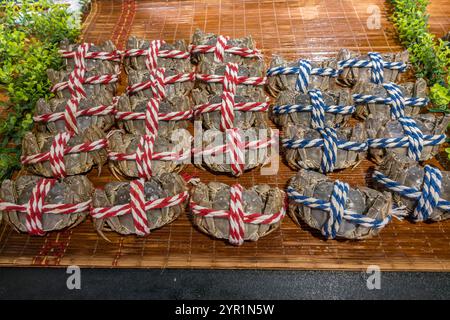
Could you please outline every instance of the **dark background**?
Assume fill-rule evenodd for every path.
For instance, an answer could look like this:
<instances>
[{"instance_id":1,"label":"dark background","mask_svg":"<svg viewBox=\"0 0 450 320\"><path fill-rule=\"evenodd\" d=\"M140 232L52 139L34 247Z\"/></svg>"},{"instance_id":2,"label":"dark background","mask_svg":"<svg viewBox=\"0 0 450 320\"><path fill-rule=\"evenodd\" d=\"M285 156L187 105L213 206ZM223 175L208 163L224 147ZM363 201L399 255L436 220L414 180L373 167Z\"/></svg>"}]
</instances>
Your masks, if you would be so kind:
<instances>
[{"instance_id":1,"label":"dark background","mask_svg":"<svg viewBox=\"0 0 450 320\"><path fill-rule=\"evenodd\" d=\"M196 270L172 269L81 269L81 290L67 290L66 281L69 275L64 268L0 268L0 299L7 299L268 299L272 300L285 299L434 299L450 299L450 273L381 272L381 290L368 290L366 284L368 275L364 272L318 271L269 271L247 270Z\"/></svg>"}]
</instances>

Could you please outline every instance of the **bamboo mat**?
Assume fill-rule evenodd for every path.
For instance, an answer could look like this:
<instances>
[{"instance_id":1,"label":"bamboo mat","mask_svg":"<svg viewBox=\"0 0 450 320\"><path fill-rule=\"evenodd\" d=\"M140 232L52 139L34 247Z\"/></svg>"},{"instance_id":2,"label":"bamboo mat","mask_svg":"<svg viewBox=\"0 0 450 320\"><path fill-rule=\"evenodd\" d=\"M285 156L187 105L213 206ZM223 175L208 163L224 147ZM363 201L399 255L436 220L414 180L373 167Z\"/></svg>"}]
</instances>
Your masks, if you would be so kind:
<instances>
[{"instance_id":1,"label":"bamboo mat","mask_svg":"<svg viewBox=\"0 0 450 320\"><path fill-rule=\"evenodd\" d=\"M287 216L281 228L256 242L247 242L241 247L230 246L223 241L212 239L192 227L186 215L182 215L179 219L144 238L107 233L110 243L97 236L89 219L72 230L51 233L44 237L33 237L17 233L8 226L0 225L0 266L57 266L76 265L88 267L225 268L326 269L362 270L375 263L385 270L450 271L450 221L431 224L413 224L407 221L393 221L377 237L362 241L324 241L319 233L303 225L299 227ZM385 1L375 0L365 1L286 1L282 0L256 1L207 0L201 1L93 1L90 12L85 20L83 37L85 41L96 43L110 39L122 48L130 35L152 39L164 39L168 41L183 39L187 41L197 26L205 31L236 37L252 35L268 60L272 54L280 54L288 58L304 57L321 58L334 54L342 47L361 52L373 51L386 52L401 50L393 26L388 22ZM280 170L276 176L261 176L259 170L250 171L238 179L202 171L190 165L185 171L197 175L204 181L238 182L247 188L259 182L285 188L287 180L296 173L280 161ZM450 27L450 6L442 0L431 2L431 30L441 37ZM374 165L367 160L357 167L329 175L347 182L353 186L370 184L369 174ZM89 173L90 179L99 187L114 179L106 168L99 177L96 170ZM381 16L381 29L368 30L367 18L378 9ZM122 79L122 87L127 79Z\"/></svg>"}]
</instances>

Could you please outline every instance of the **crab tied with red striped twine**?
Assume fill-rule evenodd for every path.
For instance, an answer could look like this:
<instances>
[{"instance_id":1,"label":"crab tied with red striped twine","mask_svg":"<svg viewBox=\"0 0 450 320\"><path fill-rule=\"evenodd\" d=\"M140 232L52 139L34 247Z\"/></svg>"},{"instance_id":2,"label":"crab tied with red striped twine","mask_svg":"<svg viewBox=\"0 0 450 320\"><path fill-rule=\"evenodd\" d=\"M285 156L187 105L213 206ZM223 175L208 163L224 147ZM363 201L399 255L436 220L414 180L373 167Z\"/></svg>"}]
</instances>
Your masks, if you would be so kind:
<instances>
[{"instance_id":1,"label":"crab tied with red striped twine","mask_svg":"<svg viewBox=\"0 0 450 320\"><path fill-rule=\"evenodd\" d=\"M44 235L45 233L43 229L42 218L43 214L65 214L65 215L84 212L89 210L91 202L90 200L76 204L45 204L45 198L57 181L54 179L41 178L33 189L28 203L24 204L18 204L7 202L0 200L0 211L13 211L26 213L26 221L25 226L28 232L33 235Z\"/></svg>"},{"instance_id":2,"label":"crab tied with red striped twine","mask_svg":"<svg viewBox=\"0 0 450 320\"><path fill-rule=\"evenodd\" d=\"M254 58L261 59L262 56L259 50L247 48L235 47L228 45L229 37L225 36L219 35L215 45L190 45L189 49L192 54L197 53L205 54L210 53L214 53L214 61L218 63L224 62L225 53L227 53L240 56L244 58Z\"/></svg>"},{"instance_id":3,"label":"crab tied with red striped twine","mask_svg":"<svg viewBox=\"0 0 450 320\"><path fill-rule=\"evenodd\" d=\"M47 114L34 117L34 121L47 122L60 120L64 119L66 126L66 131L78 133L78 125L77 118L80 116L96 116L112 114L115 107L100 106L78 111L80 100L86 97L86 93L84 88L84 84L110 84L118 81L118 74L113 74L97 75L89 77L85 76L87 71L86 66L86 59L96 59L114 61L119 62L121 58L119 51L107 52L88 52L92 44L84 43L78 46L76 51L62 51L62 57L74 59L74 68L70 73L67 81L56 84L51 88L51 93L68 89L71 95L71 99L68 99L67 104L63 113L51 114Z\"/></svg>"},{"instance_id":4,"label":"crab tied with red striped twine","mask_svg":"<svg viewBox=\"0 0 450 320\"><path fill-rule=\"evenodd\" d=\"M101 207L91 208L91 216L96 219L105 219L130 214L132 215L134 225L136 234L140 236L144 236L149 234L151 229L152 229L148 219L147 212L153 210L172 207L183 203L188 197L188 192L186 191L169 197L146 201L144 188L145 180L143 179L138 179L130 182L130 196L131 200L129 203L125 204L108 207Z\"/></svg>"},{"instance_id":5,"label":"crab tied with red striped twine","mask_svg":"<svg viewBox=\"0 0 450 320\"><path fill-rule=\"evenodd\" d=\"M225 129L225 137L226 141L225 144L199 149L194 148L193 151L194 157L216 156L220 154L228 155L228 158L231 169L231 173L236 176L240 176L244 172L245 158L245 150L256 150L266 148L277 143L278 141L278 136L277 132L270 130L270 138L249 141L245 142L239 128Z\"/></svg>"},{"instance_id":6,"label":"crab tied with red striped twine","mask_svg":"<svg viewBox=\"0 0 450 320\"><path fill-rule=\"evenodd\" d=\"M55 135L49 151L45 152L21 157L21 163L24 165L31 165L47 161L50 161L51 168L54 178L61 178L66 176L66 170L64 158L65 155L84 152L89 152L102 149L107 146L107 140L103 138L92 142L87 142L71 147L67 146L70 139L74 136L74 132L63 132Z\"/></svg>"},{"instance_id":7,"label":"crab tied with red striped twine","mask_svg":"<svg viewBox=\"0 0 450 320\"><path fill-rule=\"evenodd\" d=\"M269 104L266 102L249 102L235 103L235 97L238 84L239 85L247 85L260 86L266 84L266 78L238 76L238 65L235 63L229 63L226 65L224 75L215 75L197 74L195 79L209 83L222 83L223 87L222 100L220 103L210 103L194 106L194 115L199 115L206 112L221 111L221 121L220 126L221 130L230 129L234 127L234 110L245 112L264 112L268 110Z\"/></svg>"},{"instance_id":8,"label":"crab tied with red striped twine","mask_svg":"<svg viewBox=\"0 0 450 320\"><path fill-rule=\"evenodd\" d=\"M218 218L224 218L229 220L229 242L234 245L243 245L245 234L245 224L262 224L269 225L277 223L285 217L286 209L286 201L280 211L272 214L252 213L248 213L244 212L243 199L243 187L239 184L235 184L230 187L230 197L229 210L217 210L201 206L191 200L190 203L190 208L193 214L203 217Z\"/></svg>"}]
</instances>

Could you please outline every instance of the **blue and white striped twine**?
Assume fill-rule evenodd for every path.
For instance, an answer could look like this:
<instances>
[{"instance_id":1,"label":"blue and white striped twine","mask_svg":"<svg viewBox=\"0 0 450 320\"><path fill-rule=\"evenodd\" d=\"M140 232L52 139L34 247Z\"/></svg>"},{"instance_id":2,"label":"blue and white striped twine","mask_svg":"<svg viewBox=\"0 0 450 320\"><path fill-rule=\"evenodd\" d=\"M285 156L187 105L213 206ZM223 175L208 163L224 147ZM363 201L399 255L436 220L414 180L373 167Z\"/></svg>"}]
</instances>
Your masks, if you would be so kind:
<instances>
[{"instance_id":1,"label":"blue and white striped twine","mask_svg":"<svg viewBox=\"0 0 450 320\"><path fill-rule=\"evenodd\" d=\"M297 104L289 105L278 105L273 107L273 114L279 115L297 112L311 112L311 124L312 128L321 128L325 127L325 113L329 113L347 115L354 113L356 108L353 106L343 106L333 105L329 106L325 104L322 93L319 89L308 90L308 94L310 98L311 105L301 105Z\"/></svg>"},{"instance_id":2,"label":"blue and white striped twine","mask_svg":"<svg viewBox=\"0 0 450 320\"><path fill-rule=\"evenodd\" d=\"M389 223L391 219L390 215L382 220L374 219L358 213L345 209L345 206L349 191L349 184L336 180L333 186L333 190L329 202L324 200L319 199L302 195L290 186L287 189L287 194L289 198L296 203L306 206L312 209L317 209L322 210L328 213L328 218L321 230L322 234L328 239L334 239L336 236L341 224L344 219L354 224L368 228L373 228L378 229L382 228Z\"/></svg>"},{"instance_id":3,"label":"blue and white striped twine","mask_svg":"<svg viewBox=\"0 0 450 320\"><path fill-rule=\"evenodd\" d=\"M414 212L412 214L412 219L416 221L423 221L429 219L430 216L435 208L445 211L450 211L450 201L440 198L442 179L442 174L440 170L427 164L424 168L425 171L421 190L413 187L407 187L389 178L379 171L374 172L373 177L375 180L389 190L402 196L412 200L416 200L417 202Z\"/></svg>"}]
</instances>

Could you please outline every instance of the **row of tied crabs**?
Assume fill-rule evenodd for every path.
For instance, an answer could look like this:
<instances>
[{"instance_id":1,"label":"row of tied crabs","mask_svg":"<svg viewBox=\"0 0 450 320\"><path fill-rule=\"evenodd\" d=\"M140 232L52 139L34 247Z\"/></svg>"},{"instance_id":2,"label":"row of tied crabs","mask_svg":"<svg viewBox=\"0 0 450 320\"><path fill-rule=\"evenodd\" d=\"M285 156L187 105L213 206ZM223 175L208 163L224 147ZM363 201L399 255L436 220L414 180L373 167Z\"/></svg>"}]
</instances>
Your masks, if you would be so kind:
<instances>
[{"instance_id":1,"label":"row of tied crabs","mask_svg":"<svg viewBox=\"0 0 450 320\"><path fill-rule=\"evenodd\" d=\"M297 223L301 219L328 238L360 239L374 235L395 216L409 214L413 220L443 220L448 217L450 203L444 199L450 194L450 178L448 173L429 166L422 167L416 162L431 158L444 140L449 117L418 113L427 103L425 81L396 85L407 66L406 53L381 55L376 53L360 56L342 49L336 58L318 62L303 60L288 62L275 56L267 73L260 53L251 38L232 39L196 30L189 48L182 40L169 44L162 41L148 41L129 38L127 51L117 52L111 42L98 46L86 44L63 46L62 54L66 61L66 70L48 72L56 96L48 101L39 101L35 118L35 132L27 134L23 142L23 164L31 173L60 180L26 176L18 177L16 181L5 180L0 191L0 209L5 219L20 231L41 235L47 232L77 225L90 213L99 232L111 230L124 234L145 235L177 218L183 212L187 198L194 224L214 237L227 239L234 244L242 244L244 240L255 240L277 228L288 210ZM218 183L196 183L189 196L185 177L176 174L190 155L203 157L200 167L237 176L266 162L278 137L268 127L267 110L273 120L282 127L284 152L288 163L300 172L288 182L289 211L285 191L260 184L246 191L240 184L230 186ZM356 165L368 151L380 167L374 174L377 190L363 187L353 188L340 181L331 181L323 174L306 169L318 170L323 173ZM111 182L102 190L95 190L85 176L77 176L108 160L113 172L135 179L129 182ZM202 120L201 148L190 149L191 138L186 126L192 118ZM122 61L128 76L128 87L122 96L116 97L118 75ZM270 108L264 90L275 98L275 105ZM183 140L188 151L180 151L178 138ZM353 115L365 122L348 124ZM228 161L215 157L224 154ZM119 129L105 133L116 125Z\"/></svg>"}]
</instances>

